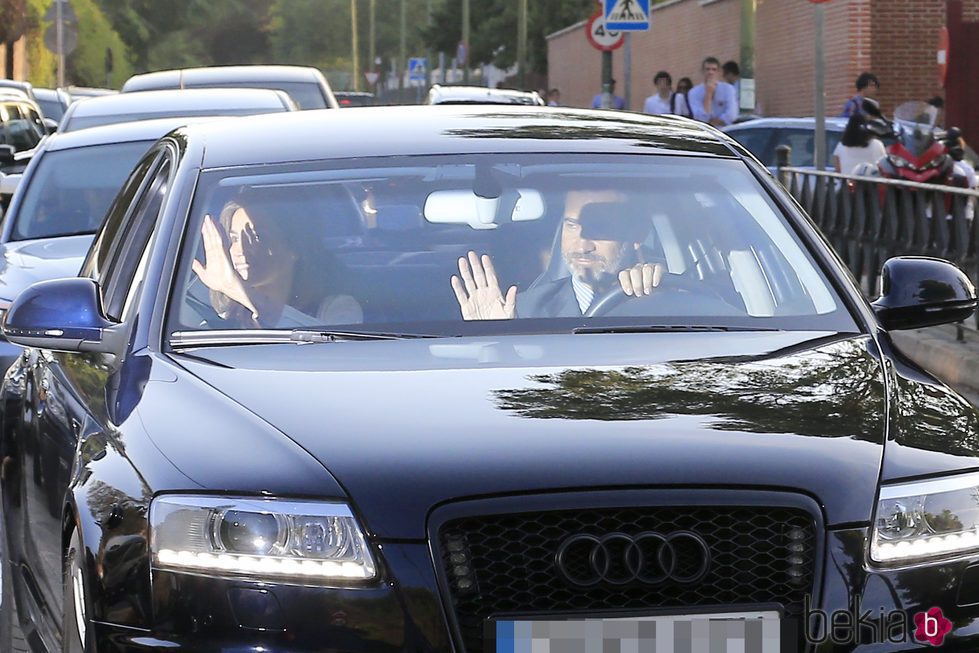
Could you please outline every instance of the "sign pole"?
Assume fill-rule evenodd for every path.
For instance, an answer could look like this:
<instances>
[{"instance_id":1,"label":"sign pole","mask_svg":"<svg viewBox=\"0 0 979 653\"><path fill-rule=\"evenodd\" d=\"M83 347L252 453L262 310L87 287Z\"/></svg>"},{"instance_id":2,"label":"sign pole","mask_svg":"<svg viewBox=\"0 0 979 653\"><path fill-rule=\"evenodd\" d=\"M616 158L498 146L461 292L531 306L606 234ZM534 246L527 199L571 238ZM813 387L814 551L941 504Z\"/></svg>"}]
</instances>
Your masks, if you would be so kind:
<instances>
[{"instance_id":1,"label":"sign pole","mask_svg":"<svg viewBox=\"0 0 979 653\"><path fill-rule=\"evenodd\" d=\"M526 73L527 63L527 55L528 21L527 10L528 12L527 0L518 0L518 31L517 56L519 73L519 84L521 89L527 90L527 77Z\"/></svg>"},{"instance_id":2,"label":"sign pole","mask_svg":"<svg viewBox=\"0 0 979 653\"><path fill-rule=\"evenodd\" d=\"M818 3L815 7L815 122L814 145L814 163L816 170L824 170L826 166L825 110L824 83L824 45L823 41L824 21L824 7Z\"/></svg>"},{"instance_id":3,"label":"sign pole","mask_svg":"<svg viewBox=\"0 0 979 653\"><path fill-rule=\"evenodd\" d=\"M405 75L407 63L406 44L406 0L401 0L400 5L400 52L398 76L399 76L399 103L405 104Z\"/></svg>"},{"instance_id":4,"label":"sign pole","mask_svg":"<svg viewBox=\"0 0 979 653\"><path fill-rule=\"evenodd\" d=\"M632 39L631 32L626 32L624 38L623 65L624 87L624 92L623 96L625 109L629 110L631 106L631 86L632 64Z\"/></svg>"},{"instance_id":5,"label":"sign pole","mask_svg":"<svg viewBox=\"0 0 979 653\"><path fill-rule=\"evenodd\" d=\"M57 81L59 89L65 86L65 66L64 43L63 8L61 0L56 0L56 37L58 56Z\"/></svg>"},{"instance_id":6,"label":"sign pole","mask_svg":"<svg viewBox=\"0 0 979 653\"><path fill-rule=\"evenodd\" d=\"M469 84L469 52L468 52L470 40L470 5L469 0L462 0L462 42L467 50L464 59L458 63L463 69L463 84Z\"/></svg>"},{"instance_id":7,"label":"sign pole","mask_svg":"<svg viewBox=\"0 0 979 653\"><path fill-rule=\"evenodd\" d=\"M601 104L603 108L607 109L612 107L612 100L611 85L613 65L613 58L612 51L607 50L602 52L602 100Z\"/></svg>"},{"instance_id":8,"label":"sign pole","mask_svg":"<svg viewBox=\"0 0 979 653\"><path fill-rule=\"evenodd\" d=\"M357 0L351 0L351 16L352 38L353 82L353 91L360 91L359 40L359 35L357 15Z\"/></svg>"}]
</instances>

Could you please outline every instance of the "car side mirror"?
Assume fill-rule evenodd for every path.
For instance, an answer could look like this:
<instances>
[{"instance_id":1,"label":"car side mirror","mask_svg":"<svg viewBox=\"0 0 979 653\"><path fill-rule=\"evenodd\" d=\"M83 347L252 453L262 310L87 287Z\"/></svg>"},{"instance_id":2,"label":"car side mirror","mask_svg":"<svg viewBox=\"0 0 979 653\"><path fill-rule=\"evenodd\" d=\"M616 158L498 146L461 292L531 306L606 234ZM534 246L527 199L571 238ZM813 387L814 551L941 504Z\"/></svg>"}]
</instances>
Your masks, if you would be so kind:
<instances>
[{"instance_id":1,"label":"car side mirror","mask_svg":"<svg viewBox=\"0 0 979 653\"><path fill-rule=\"evenodd\" d=\"M90 278L76 277L37 282L20 293L6 312L0 325L5 339L17 345L72 352L96 352L114 355L120 354L126 343L126 335L121 326L105 317L98 284Z\"/></svg>"},{"instance_id":2,"label":"car side mirror","mask_svg":"<svg viewBox=\"0 0 979 653\"><path fill-rule=\"evenodd\" d=\"M969 317L977 307L977 299L975 287L965 273L949 262L933 257L893 257L883 264L881 278L881 296L871 304L883 328L889 330L912 329L960 321Z\"/></svg>"},{"instance_id":3,"label":"car side mirror","mask_svg":"<svg viewBox=\"0 0 979 653\"><path fill-rule=\"evenodd\" d=\"M51 118L44 118L43 122L46 132L48 135L56 133L58 130L59 122Z\"/></svg>"}]
</instances>

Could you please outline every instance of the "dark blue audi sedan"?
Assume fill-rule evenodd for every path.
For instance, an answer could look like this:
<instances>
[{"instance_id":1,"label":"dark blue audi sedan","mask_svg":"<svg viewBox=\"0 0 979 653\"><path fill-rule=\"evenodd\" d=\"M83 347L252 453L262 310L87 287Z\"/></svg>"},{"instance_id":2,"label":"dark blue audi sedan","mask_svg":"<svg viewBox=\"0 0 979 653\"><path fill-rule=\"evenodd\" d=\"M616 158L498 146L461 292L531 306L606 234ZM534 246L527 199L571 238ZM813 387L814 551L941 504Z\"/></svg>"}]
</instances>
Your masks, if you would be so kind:
<instances>
[{"instance_id":1,"label":"dark blue audi sedan","mask_svg":"<svg viewBox=\"0 0 979 653\"><path fill-rule=\"evenodd\" d=\"M0 448L3 520L0 649L7 651L19 626L32 653L182 651L513 653L537 651L904 651L941 644L948 651L979 647L979 415L973 405L896 352L888 331L965 319L976 307L975 289L958 269L934 258L896 258L885 262L882 296L870 305L816 229L758 161L734 141L709 127L679 118L554 108L453 106L356 109L253 117L181 128L160 139L137 164L97 234L77 277L38 282L17 296L2 321L5 338L26 348L3 379Z\"/></svg>"}]
</instances>

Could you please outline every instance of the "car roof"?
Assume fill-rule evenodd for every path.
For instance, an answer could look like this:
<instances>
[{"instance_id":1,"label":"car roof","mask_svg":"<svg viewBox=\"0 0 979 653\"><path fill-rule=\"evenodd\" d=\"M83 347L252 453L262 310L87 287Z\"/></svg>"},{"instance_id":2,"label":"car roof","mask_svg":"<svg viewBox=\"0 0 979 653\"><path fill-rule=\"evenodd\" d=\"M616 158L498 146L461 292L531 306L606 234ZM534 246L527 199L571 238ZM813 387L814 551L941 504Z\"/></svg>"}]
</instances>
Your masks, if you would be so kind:
<instances>
[{"instance_id":1,"label":"car roof","mask_svg":"<svg viewBox=\"0 0 979 653\"><path fill-rule=\"evenodd\" d=\"M45 151L57 151L98 145L146 140L156 140L177 128L190 124L229 119L225 117L202 117L186 118L174 117L121 123L94 127L68 132L58 132L48 137L43 144Z\"/></svg>"},{"instance_id":2,"label":"car roof","mask_svg":"<svg viewBox=\"0 0 979 653\"><path fill-rule=\"evenodd\" d=\"M17 90L23 93L26 97L33 98L33 87L31 83L25 81L6 79L0 79L0 88Z\"/></svg>"},{"instance_id":3,"label":"car roof","mask_svg":"<svg viewBox=\"0 0 979 653\"><path fill-rule=\"evenodd\" d=\"M64 90L74 97L94 97L117 94L119 90L96 87L91 87L75 86L70 86L64 87Z\"/></svg>"},{"instance_id":4,"label":"car roof","mask_svg":"<svg viewBox=\"0 0 979 653\"><path fill-rule=\"evenodd\" d=\"M180 88L186 86L232 82L291 81L318 81L321 74L316 68L304 66L262 65L247 65L243 66L218 66L167 70L131 76L123 85L122 91L126 93L133 91L161 88Z\"/></svg>"},{"instance_id":5,"label":"car roof","mask_svg":"<svg viewBox=\"0 0 979 653\"><path fill-rule=\"evenodd\" d=\"M815 128L815 117L766 117L749 120L724 127L722 131L726 132L752 128ZM825 124L828 129L843 131L849 119L840 117L825 117Z\"/></svg>"},{"instance_id":6,"label":"car roof","mask_svg":"<svg viewBox=\"0 0 979 653\"><path fill-rule=\"evenodd\" d=\"M430 90L430 97L434 96L433 103L445 103L458 102L516 104L544 104L537 92L530 92L511 89L505 89L471 86L452 86L434 85Z\"/></svg>"},{"instance_id":7,"label":"car roof","mask_svg":"<svg viewBox=\"0 0 979 653\"><path fill-rule=\"evenodd\" d=\"M634 154L659 152L732 157L740 156L734 141L698 122L674 116L654 116L623 112L529 106L508 106L451 105L350 108L343 111L321 110L243 117L223 123L198 124L181 131L189 144L201 150L204 168L378 156L522 152L584 152Z\"/></svg>"},{"instance_id":8,"label":"car roof","mask_svg":"<svg viewBox=\"0 0 979 653\"><path fill-rule=\"evenodd\" d=\"M268 108L274 110L292 106L287 95L280 91L268 89L240 88L230 89L189 89L144 91L135 93L115 94L87 98L72 105L70 118L139 112L156 113L169 110L208 110L262 108Z\"/></svg>"}]
</instances>

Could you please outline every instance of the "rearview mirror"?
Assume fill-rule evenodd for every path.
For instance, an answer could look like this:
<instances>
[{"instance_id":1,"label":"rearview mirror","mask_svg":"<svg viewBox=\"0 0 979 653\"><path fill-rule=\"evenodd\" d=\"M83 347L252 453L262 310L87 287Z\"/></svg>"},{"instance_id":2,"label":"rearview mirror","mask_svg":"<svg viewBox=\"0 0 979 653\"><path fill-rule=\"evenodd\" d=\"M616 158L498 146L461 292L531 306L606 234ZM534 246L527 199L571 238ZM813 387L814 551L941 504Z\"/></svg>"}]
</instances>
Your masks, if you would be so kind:
<instances>
[{"instance_id":1,"label":"rearview mirror","mask_svg":"<svg viewBox=\"0 0 979 653\"><path fill-rule=\"evenodd\" d=\"M896 257L888 260L883 265L881 277L881 295L872 305L882 326L888 330L912 329L959 321L968 318L977 307L976 289L965 273L949 262L939 259L923 257Z\"/></svg>"},{"instance_id":2,"label":"rearview mirror","mask_svg":"<svg viewBox=\"0 0 979 653\"><path fill-rule=\"evenodd\" d=\"M33 347L72 352L97 352L116 355L126 343L125 334L121 326L108 320L104 315L98 285L91 278L75 277L37 282L21 292L13 302L4 316L1 327L4 337L10 342L26 347Z\"/></svg>"},{"instance_id":3,"label":"rearview mirror","mask_svg":"<svg viewBox=\"0 0 979 653\"><path fill-rule=\"evenodd\" d=\"M46 132L48 135L56 133L58 129L59 123L51 118L44 118L43 122Z\"/></svg>"},{"instance_id":4,"label":"rearview mirror","mask_svg":"<svg viewBox=\"0 0 979 653\"><path fill-rule=\"evenodd\" d=\"M493 229L503 223L535 220L540 219L545 214L545 204L540 192L534 189L517 189L503 192L499 197L484 197L471 190L441 190L430 193L426 199L423 213L426 220L431 223L442 224L466 224L475 229Z\"/></svg>"}]
</instances>

